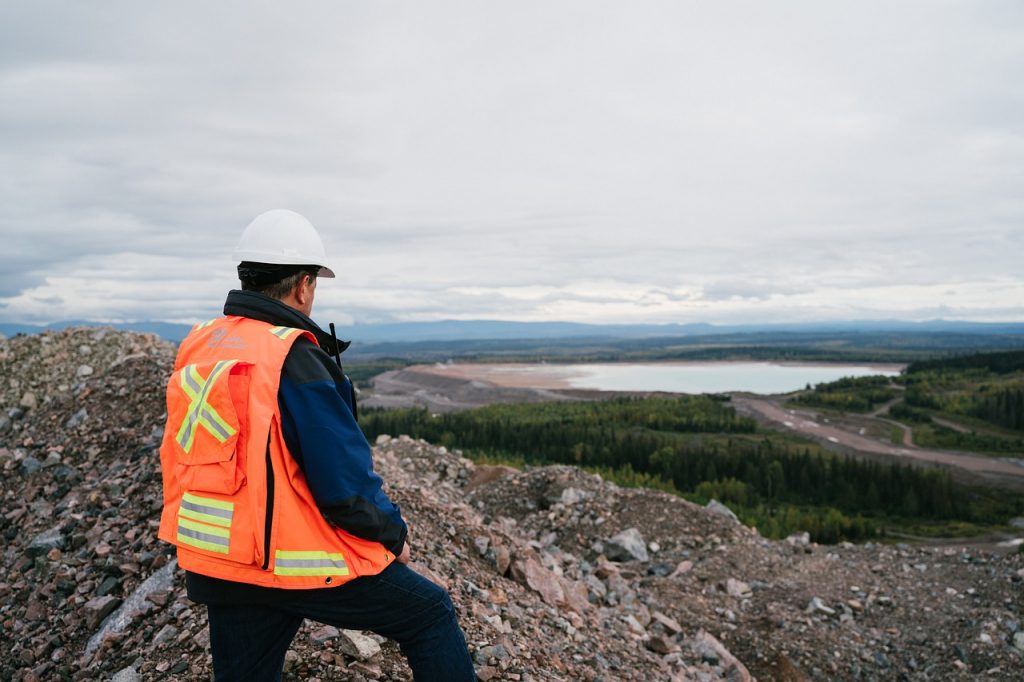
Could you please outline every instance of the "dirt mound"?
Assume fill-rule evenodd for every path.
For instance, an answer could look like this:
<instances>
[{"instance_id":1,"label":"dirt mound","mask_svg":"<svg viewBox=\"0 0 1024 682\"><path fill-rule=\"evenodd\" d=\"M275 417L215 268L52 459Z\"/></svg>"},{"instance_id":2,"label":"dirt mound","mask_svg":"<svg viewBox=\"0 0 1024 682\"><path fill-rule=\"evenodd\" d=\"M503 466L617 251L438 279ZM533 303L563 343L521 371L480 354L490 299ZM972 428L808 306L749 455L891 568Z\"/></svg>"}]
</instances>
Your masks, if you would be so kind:
<instances>
[{"instance_id":1,"label":"dirt mound","mask_svg":"<svg viewBox=\"0 0 1024 682\"><path fill-rule=\"evenodd\" d=\"M375 449L378 468L409 521L415 566L451 591L481 679L491 680L835 679L1019 679L1023 650L1024 560L1021 556L901 546L816 546L796 537L786 542L768 541L728 516L661 493L620 488L572 467L543 467L520 472L475 465L455 452L404 437L379 439ZM3 503L0 526L6 542L0 561L0 615L8 653L0 661L1 679L187 679L211 677L205 609L188 601L170 547L156 540L161 492L157 449L164 418L163 388L173 360L173 348L153 337L101 329L74 329L0 341L0 481ZM287 655L285 679L410 679L408 668L392 643L308 622Z\"/></svg>"}]
</instances>

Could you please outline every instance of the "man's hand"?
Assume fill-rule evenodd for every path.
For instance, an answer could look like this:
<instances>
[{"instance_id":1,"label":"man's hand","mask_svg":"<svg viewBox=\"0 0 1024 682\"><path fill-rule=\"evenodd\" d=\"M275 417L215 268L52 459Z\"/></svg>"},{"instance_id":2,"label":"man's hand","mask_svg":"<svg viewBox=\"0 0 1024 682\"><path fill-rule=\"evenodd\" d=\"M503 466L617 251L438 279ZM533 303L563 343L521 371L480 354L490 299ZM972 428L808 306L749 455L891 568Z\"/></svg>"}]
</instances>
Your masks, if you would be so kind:
<instances>
[{"instance_id":1,"label":"man's hand","mask_svg":"<svg viewBox=\"0 0 1024 682\"><path fill-rule=\"evenodd\" d=\"M410 560L410 549L409 544L407 539L403 546L401 554L397 558L397 562L404 564L408 564Z\"/></svg>"}]
</instances>

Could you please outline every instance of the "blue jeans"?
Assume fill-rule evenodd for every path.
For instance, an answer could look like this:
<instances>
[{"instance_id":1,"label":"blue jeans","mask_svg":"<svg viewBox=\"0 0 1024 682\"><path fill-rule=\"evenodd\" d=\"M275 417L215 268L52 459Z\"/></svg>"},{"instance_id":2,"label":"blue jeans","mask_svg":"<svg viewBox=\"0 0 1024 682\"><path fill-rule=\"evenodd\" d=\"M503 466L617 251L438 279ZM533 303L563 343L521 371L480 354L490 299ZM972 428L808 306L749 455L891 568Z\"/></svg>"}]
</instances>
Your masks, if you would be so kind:
<instances>
[{"instance_id":1,"label":"blue jeans","mask_svg":"<svg viewBox=\"0 0 1024 682\"><path fill-rule=\"evenodd\" d=\"M281 679L285 653L305 618L345 629L368 630L396 641L407 659L416 681L474 682L476 678L463 633L459 627L453 605L446 591L402 564L395 562L378 575L357 578L342 586L333 589L289 590L285 598L270 605L207 605L215 681L276 681Z\"/></svg>"}]
</instances>

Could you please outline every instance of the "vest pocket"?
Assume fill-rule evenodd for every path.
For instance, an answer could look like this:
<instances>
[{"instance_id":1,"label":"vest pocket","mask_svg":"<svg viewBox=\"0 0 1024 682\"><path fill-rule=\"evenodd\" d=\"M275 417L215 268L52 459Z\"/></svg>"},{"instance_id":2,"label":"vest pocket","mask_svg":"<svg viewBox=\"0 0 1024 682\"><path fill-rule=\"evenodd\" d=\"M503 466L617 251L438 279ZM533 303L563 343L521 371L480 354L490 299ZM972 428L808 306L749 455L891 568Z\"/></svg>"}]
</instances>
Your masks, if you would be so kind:
<instances>
[{"instance_id":1,"label":"vest pocket","mask_svg":"<svg viewBox=\"0 0 1024 682\"><path fill-rule=\"evenodd\" d=\"M222 499L185 490L179 503L177 518L176 541L177 546L205 555L211 556L251 566L254 560L255 550L252 533L245 531L251 524L244 499Z\"/></svg>"},{"instance_id":2,"label":"vest pocket","mask_svg":"<svg viewBox=\"0 0 1024 682\"><path fill-rule=\"evenodd\" d=\"M245 483L245 436L251 363L233 360L203 362L184 366L173 374L168 389L168 411L170 428L174 430L175 465L179 482L184 490L232 495Z\"/></svg>"}]
</instances>

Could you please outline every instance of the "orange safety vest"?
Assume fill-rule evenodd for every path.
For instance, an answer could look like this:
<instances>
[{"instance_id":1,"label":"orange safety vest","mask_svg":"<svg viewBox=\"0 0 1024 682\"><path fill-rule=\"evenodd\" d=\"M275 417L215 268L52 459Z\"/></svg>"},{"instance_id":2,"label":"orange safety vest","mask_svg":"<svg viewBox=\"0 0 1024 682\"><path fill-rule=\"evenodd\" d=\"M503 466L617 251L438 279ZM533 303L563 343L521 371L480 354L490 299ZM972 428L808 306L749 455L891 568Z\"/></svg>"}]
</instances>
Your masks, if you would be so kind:
<instances>
[{"instance_id":1,"label":"orange safety vest","mask_svg":"<svg viewBox=\"0 0 1024 682\"><path fill-rule=\"evenodd\" d=\"M281 367L294 341L303 336L316 343L312 332L229 315L196 326L181 344L167 391L167 422L160 451L164 502L158 537L177 546L179 564L185 569L206 576L276 588L301 589L340 585L358 576L378 574L396 558L380 543L361 539L331 525L319 511L303 473L284 442L278 400Z\"/></svg>"}]
</instances>

